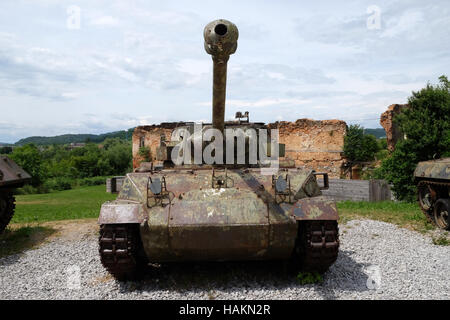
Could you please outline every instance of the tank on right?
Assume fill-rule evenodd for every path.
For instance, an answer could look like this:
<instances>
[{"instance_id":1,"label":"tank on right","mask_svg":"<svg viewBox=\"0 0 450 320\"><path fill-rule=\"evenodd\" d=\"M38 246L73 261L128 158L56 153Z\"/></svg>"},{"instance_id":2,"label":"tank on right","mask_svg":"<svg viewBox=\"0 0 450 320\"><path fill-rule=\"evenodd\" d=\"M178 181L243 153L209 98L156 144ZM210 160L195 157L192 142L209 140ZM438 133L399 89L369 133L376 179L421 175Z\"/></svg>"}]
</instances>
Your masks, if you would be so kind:
<instances>
[{"instance_id":1,"label":"tank on right","mask_svg":"<svg viewBox=\"0 0 450 320\"><path fill-rule=\"evenodd\" d=\"M450 230L450 219L449 215L450 211L450 157L434 160L419 162L414 173L414 177L418 192L418 201L421 208L428 220L435 224L440 228Z\"/></svg>"}]
</instances>

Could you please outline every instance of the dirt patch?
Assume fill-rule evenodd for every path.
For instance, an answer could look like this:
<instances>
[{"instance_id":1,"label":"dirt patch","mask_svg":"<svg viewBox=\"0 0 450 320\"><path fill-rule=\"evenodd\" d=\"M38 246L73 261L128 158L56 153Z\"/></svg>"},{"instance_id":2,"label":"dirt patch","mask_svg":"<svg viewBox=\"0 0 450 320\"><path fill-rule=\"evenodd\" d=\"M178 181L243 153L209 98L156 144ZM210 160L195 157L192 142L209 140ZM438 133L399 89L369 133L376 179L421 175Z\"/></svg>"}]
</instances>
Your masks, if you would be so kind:
<instances>
[{"instance_id":1,"label":"dirt patch","mask_svg":"<svg viewBox=\"0 0 450 320\"><path fill-rule=\"evenodd\" d=\"M34 226L24 225L6 229L4 233L0 235L0 257L8 256L14 254L21 253L21 252L39 247L41 244L46 243L48 238L57 231L49 227L39 226L38 225Z\"/></svg>"},{"instance_id":2,"label":"dirt patch","mask_svg":"<svg viewBox=\"0 0 450 320\"><path fill-rule=\"evenodd\" d=\"M46 238L46 241L51 241L57 238L62 238L69 241L85 239L86 237L90 237L98 234L99 228L97 223L97 219L83 219L79 220L67 220L44 222L39 223L17 224L12 224L8 227L13 231L20 228L25 226L32 227L41 227L50 229L54 230L50 236Z\"/></svg>"},{"instance_id":3,"label":"dirt patch","mask_svg":"<svg viewBox=\"0 0 450 320\"><path fill-rule=\"evenodd\" d=\"M16 206L17 204L21 205L25 205L42 204L46 202L42 200L28 201L24 201L16 200Z\"/></svg>"}]
</instances>

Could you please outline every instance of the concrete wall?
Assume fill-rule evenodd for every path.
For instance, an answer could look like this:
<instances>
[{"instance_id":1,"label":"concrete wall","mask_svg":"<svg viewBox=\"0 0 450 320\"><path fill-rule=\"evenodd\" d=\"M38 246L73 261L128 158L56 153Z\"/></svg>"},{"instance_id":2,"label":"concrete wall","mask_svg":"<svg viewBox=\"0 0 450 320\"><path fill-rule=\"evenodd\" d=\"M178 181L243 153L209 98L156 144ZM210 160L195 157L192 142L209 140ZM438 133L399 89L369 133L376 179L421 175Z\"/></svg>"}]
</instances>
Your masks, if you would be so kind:
<instances>
[{"instance_id":1,"label":"concrete wall","mask_svg":"<svg viewBox=\"0 0 450 320\"><path fill-rule=\"evenodd\" d=\"M123 182L125 178L125 176L118 176L114 177L106 179L106 192L109 193L119 193L122 187Z\"/></svg>"},{"instance_id":2,"label":"concrete wall","mask_svg":"<svg viewBox=\"0 0 450 320\"><path fill-rule=\"evenodd\" d=\"M324 195L332 197L337 201L347 200L358 201L375 201L392 200L392 195L389 186L385 180L357 180L335 179L330 179L329 184L329 189L321 191ZM318 183L322 184L323 183L320 179Z\"/></svg>"}]
</instances>

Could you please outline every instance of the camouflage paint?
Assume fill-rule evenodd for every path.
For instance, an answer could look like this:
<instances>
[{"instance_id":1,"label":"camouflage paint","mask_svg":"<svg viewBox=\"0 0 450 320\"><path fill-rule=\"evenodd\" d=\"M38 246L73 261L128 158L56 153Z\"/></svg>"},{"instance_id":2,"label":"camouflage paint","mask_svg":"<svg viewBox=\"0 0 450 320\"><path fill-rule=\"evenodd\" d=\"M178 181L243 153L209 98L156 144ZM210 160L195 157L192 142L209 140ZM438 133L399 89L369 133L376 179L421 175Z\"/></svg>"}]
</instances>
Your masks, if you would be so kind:
<instances>
[{"instance_id":1,"label":"camouflage paint","mask_svg":"<svg viewBox=\"0 0 450 320\"><path fill-rule=\"evenodd\" d=\"M415 170L414 175L416 180L421 179L435 179L450 180L450 158L441 158L443 159L433 160L429 161L419 162Z\"/></svg>"},{"instance_id":2,"label":"camouflage paint","mask_svg":"<svg viewBox=\"0 0 450 320\"><path fill-rule=\"evenodd\" d=\"M297 220L337 220L337 211L333 201L321 196L312 170L299 169L285 169L281 174L290 178L293 203L277 203L275 199L275 191L272 186L272 177L260 174L259 169L228 169L227 174L234 182L234 186L227 188L212 188L212 169L185 170L175 169L149 173L131 173L127 175L117 200L106 203L102 206L99 220L99 224L130 223L139 223L144 248L150 260L156 262L184 260L251 260L289 257L293 250L297 233ZM149 177L162 179L164 175L167 185L167 190L174 194L169 205L147 207L147 184ZM314 190L314 199L306 195ZM121 212L129 210L127 214Z\"/></svg>"}]
</instances>

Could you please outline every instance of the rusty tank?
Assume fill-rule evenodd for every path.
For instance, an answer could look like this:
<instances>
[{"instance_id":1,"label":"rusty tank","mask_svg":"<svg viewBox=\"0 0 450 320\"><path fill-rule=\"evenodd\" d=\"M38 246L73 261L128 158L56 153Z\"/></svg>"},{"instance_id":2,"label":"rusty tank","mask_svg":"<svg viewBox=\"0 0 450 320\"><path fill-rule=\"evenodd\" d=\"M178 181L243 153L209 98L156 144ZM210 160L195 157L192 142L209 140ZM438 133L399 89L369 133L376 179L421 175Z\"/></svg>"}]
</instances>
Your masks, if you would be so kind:
<instances>
[{"instance_id":1,"label":"rusty tank","mask_svg":"<svg viewBox=\"0 0 450 320\"><path fill-rule=\"evenodd\" d=\"M6 156L0 155L0 234L3 232L13 216L15 207L14 189L21 187L31 180L31 176L12 160Z\"/></svg>"},{"instance_id":2,"label":"rusty tank","mask_svg":"<svg viewBox=\"0 0 450 320\"><path fill-rule=\"evenodd\" d=\"M441 159L419 162L414 172L414 178L417 185L418 195L418 201L421 208L424 213L429 220L440 228L450 230L450 219L449 215L450 211L450 158L443 158Z\"/></svg>"},{"instance_id":3,"label":"rusty tank","mask_svg":"<svg viewBox=\"0 0 450 320\"><path fill-rule=\"evenodd\" d=\"M235 121L225 121L225 107L227 63L231 54L235 53L237 47L238 29L234 24L226 20L215 20L204 28L205 51L212 56L213 66L212 122L200 125L186 122L173 124L174 129L171 139L162 134L156 153L156 161L144 162L132 173L127 174L117 199L102 205L98 221L100 226L99 251L103 266L118 279L123 279L134 274L143 264L188 261L289 260L301 270L324 273L337 259L339 245L338 232L338 214L335 202L321 194L322 189L328 188L328 175L304 168L296 167L293 162L283 157L285 146L277 141L271 131L264 136L265 123L250 122L248 112L237 112ZM220 146L226 140L232 140L240 143L221 152L219 147L211 153L211 144L216 143ZM276 158L275 165L262 160L252 161L253 155L262 150L268 156ZM228 132L246 132L241 136L228 139ZM208 153L214 158L214 163L201 156ZM183 150L184 142L191 143ZM317 176L324 182L319 185ZM226 133L226 139L218 133ZM239 157L239 145L243 147ZM183 133L174 136L175 131Z\"/></svg>"}]
</instances>

